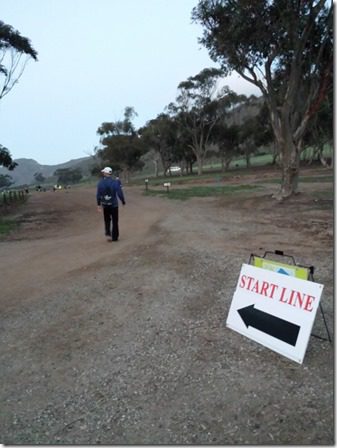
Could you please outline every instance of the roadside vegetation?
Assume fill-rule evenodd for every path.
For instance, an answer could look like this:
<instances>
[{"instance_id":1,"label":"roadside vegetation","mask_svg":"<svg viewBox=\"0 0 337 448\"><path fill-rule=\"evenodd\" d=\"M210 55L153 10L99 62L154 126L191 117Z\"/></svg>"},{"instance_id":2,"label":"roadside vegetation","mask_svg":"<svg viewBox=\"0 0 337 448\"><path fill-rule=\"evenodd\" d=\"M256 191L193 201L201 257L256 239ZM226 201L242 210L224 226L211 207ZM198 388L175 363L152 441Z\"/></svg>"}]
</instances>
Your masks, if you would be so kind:
<instances>
[{"instance_id":1,"label":"roadside vegetation","mask_svg":"<svg viewBox=\"0 0 337 448\"><path fill-rule=\"evenodd\" d=\"M176 98L138 130L134 123L137 113L132 106L125 106L123 119L102 122L97 128L98 145L94 149L94 166L90 168L90 174L97 177L104 166L110 166L125 184L144 180L145 176L151 178L151 185L162 182L162 178L171 179L171 167L183 175L174 183L189 182L196 176L203 182L210 174L222 180L245 167L247 171L269 164L280 174L272 181L279 183L279 190L274 198L282 200L296 194L303 179L301 172L306 165L333 168L333 1L286 2L279 0L253 2L239 1L234 4L228 0L200 0L191 12L192 21L201 25L200 44L205 47L214 62L218 64L217 68L205 68L181 81L177 87ZM0 99L14 87L23 70L13 70L21 57L37 61L37 55L28 38L23 37L9 25L0 21L0 79L3 83ZM53 182L65 185L84 184L91 180L78 166L54 170ZM235 72L259 89L261 96L246 96L235 92L225 85L226 77ZM8 149L0 145L0 165L12 170L17 168ZM50 188L52 179L46 179L43 173L35 172L34 179L44 188ZM0 187L10 187L12 180L8 175L0 177ZM10 52L13 58L5 58Z\"/></svg>"},{"instance_id":2,"label":"roadside vegetation","mask_svg":"<svg viewBox=\"0 0 337 448\"><path fill-rule=\"evenodd\" d=\"M1 217L0 218L0 235L6 235L8 234L12 231L16 229L17 229L18 225L17 221L13 219L5 219Z\"/></svg>"},{"instance_id":3,"label":"roadside vegetation","mask_svg":"<svg viewBox=\"0 0 337 448\"><path fill-rule=\"evenodd\" d=\"M102 123L97 130L100 141L95 153L99 163L96 169L108 164L128 182L133 174L145 166L146 161L152 165L156 178L163 172L168 175L171 166L179 166L184 175L196 173L202 178L210 158L217 158L222 173L226 173L235 160L242 159L235 164L245 164L248 169L252 166L252 158L258 154L265 154L277 165L280 173L280 188L275 198L284 199L297 193L303 158L310 164L317 159L324 167L333 167L333 2L311 1L297 3L280 0L253 2L239 1L234 4L227 0L200 0L192 12L192 20L202 26L202 34L199 41L208 51L212 59L219 64L219 68L206 68L178 83L176 100L166 106L164 110L138 130L132 123L137 114L131 106L126 107L123 120ZM227 75L234 71L261 90L261 97L240 95L224 85Z\"/></svg>"},{"instance_id":4,"label":"roadside vegetation","mask_svg":"<svg viewBox=\"0 0 337 448\"><path fill-rule=\"evenodd\" d=\"M170 199L188 200L193 197L204 197L219 196L230 195L242 192L245 192L258 189L260 187L248 185L242 185L236 186L230 185L228 186L192 186L188 188L169 189L161 190L149 190L145 191L145 195L157 195L164 196Z\"/></svg>"}]
</instances>

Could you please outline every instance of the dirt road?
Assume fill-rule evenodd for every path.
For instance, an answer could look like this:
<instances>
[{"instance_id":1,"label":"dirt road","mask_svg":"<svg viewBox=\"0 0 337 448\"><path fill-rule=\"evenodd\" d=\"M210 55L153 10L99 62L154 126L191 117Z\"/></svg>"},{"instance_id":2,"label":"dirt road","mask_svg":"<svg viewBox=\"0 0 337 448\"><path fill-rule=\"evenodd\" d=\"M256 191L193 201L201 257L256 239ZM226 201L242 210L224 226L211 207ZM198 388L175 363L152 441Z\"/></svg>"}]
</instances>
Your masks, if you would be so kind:
<instances>
[{"instance_id":1,"label":"dirt road","mask_svg":"<svg viewBox=\"0 0 337 448\"><path fill-rule=\"evenodd\" d=\"M265 194L248 194L227 198L192 199L187 202L144 196L141 188L125 187L127 205L120 208L120 241L108 244L103 233L103 218L96 211L93 188L34 193L19 212L22 223L19 230L0 242L1 318L1 444L106 444L213 444L332 444L334 440L333 415L333 346L328 342L311 337L304 362L300 365L228 329L225 324L241 265L247 261L251 253L262 254L266 250L280 249L295 256L298 262L316 266L315 281L325 284L322 300L330 332L333 328L333 203L310 198L310 187L306 186L302 194L278 206ZM326 335L321 317L317 314L313 332Z\"/></svg>"}]
</instances>

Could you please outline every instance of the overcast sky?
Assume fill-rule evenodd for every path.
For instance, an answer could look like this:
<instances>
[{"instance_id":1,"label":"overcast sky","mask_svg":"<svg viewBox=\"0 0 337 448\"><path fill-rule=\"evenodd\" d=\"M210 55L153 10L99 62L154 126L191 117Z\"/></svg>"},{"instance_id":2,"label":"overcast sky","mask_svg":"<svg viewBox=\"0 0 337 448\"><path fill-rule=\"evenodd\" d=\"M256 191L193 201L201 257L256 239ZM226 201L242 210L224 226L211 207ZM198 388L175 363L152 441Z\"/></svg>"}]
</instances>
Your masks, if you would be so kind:
<instances>
[{"instance_id":1,"label":"overcast sky","mask_svg":"<svg viewBox=\"0 0 337 448\"><path fill-rule=\"evenodd\" d=\"M15 28L22 35L29 38L33 47L38 53L38 62L30 60L19 82L10 93L0 101L0 143L9 149L13 158L32 158L42 164L53 165L93 154L94 147L100 143L96 132L101 123L122 119L125 106L132 106L139 116L133 121L137 128L164 111L165 107L176 98L178 84L207 67L218 66L209 58L207 50L197 42L202 33L201 25L191 23L191 12L198 0L1 0L1 20ZM255 87L235 74L225 80L225 84L239 94L259 94Z\"/></svg>"}]
</instances>

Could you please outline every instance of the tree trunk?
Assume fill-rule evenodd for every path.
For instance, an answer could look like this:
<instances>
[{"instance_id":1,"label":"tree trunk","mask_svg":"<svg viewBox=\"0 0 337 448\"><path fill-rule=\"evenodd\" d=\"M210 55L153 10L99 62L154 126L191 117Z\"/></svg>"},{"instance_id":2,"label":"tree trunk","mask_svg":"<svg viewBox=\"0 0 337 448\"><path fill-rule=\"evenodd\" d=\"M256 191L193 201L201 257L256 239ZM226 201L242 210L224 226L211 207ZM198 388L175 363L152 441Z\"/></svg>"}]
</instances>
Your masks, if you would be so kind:
<instances>
[{"instance_id":1,"label":"tree trunk","mask_svg":"<svg viewBox=\"0 0 337 448\"><path fill-rule=\"evenodd\" d=\"M158 166L158 162L157 160L153 160L153 162L155 166L154 170L155 169L154 175L155 173L155 177L158 177L159 175Z\"/></svg>"},{"instance_id":2,"label":"tree trunk","mask_svg":"<svg viewBox=\"0 0 337 448\"><path fill-rule=\"evenodd\" d=\"M246 167L249 168L251 167L250 158L250 154L246 153L245 155L246 163Z\"/></svg>"},{"instance_id":3,"label":"tree trunk","mask_svg":"<svg viewBox=\"0 0 337 448\"><path fill-rule=\"evenodd\" d=\"M202 175L203 173L203 159L201 155L200 154L196 154L197 161L198 175Z\"/></svg>"},{"instance_id":4,"label":"tree trunk","mask_svg":"<svg viewBox=\"0 0 337 448\"><path fill-rule=\"evenodd\" d=\"M278 199L284 199L290 197L298 192L298 184L300 168L300 151L296 147L291 138L287 138L279 143L279 152L281 159L281 163L282 177L281 186L279 192L274 196Z\"/></svg>"},{"instance_id":5,"label":"tree trunk","mask_svg":"<svg viewBox=\"0 0 337 448\"><path fill-rule=\"evenodd\" d=\"M282 173L282 179L280 189L274 196L276 199L281 200L289 197L297 193L300 167L300 140L295 142L290 123L290 116L288 104L285 104L280 113L273 107L270 108L271 115L271 119L275 140L277 152L279 156L279 161Z\"/></svg>"},{"instance_id":6,"label":"tree trunk","mask_svg":"<svg viewBox=\"0 0 337 448\"><path fill-rule=\"evenodd\" d=\"M129 183L130 175L129 169L127 168L123 168L125 169L122 169L121 177L122 177L124 183Z\"/></svg>"},{"instance_id":7,"label":"tree trunk","mask_svg":"<svg viewBox=\"0 0 337 448\"><path fill-rule=\"evenodd\" d=\"M225 164L225 171L228 171L229 169L230 164L232 160L231 157L230 159L226 159Z\"/></svg>"},{"instance_id":8,"label":"tree trunk","mask_svg":"<svg viewBox=\"0 0 337 448\"><path fill-rule=\"evenodd\" d=\"M333 158L332 156L327 158L323 156L323 150L325 148L322 148L322 149L319 153L319 159L323 167L324 166L326 168L332 168L333 166Z\"/></svg>"}]
</instances>

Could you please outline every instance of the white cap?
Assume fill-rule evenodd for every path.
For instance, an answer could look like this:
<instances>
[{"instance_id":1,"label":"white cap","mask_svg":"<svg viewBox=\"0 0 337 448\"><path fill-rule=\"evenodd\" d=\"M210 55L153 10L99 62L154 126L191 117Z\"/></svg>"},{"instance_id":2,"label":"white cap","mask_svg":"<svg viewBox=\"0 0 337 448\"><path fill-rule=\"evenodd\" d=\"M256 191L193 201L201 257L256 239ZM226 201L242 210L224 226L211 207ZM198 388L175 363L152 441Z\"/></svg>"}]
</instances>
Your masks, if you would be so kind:
<instances>
[{"instance_id":1,"label":"white cap","mask_svg":"<svg viewBox=\"0 0 337 448\"><path fill-rule=\"evenodd\" d=\"M112 174L112 169L109 167L106 167L100 171L105 174L110 174L108 175Z\"/></svg>"}]
</instances>

